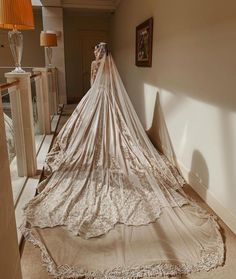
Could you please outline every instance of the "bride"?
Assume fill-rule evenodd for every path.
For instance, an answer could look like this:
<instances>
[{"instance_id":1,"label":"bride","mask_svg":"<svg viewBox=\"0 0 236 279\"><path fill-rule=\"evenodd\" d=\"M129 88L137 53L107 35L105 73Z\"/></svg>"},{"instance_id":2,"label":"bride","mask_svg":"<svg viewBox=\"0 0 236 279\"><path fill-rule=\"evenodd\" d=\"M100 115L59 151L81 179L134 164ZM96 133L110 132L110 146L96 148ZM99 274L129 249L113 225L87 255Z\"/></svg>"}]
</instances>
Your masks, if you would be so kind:
<instances>
[{"instance_id":1,"label":"bride","mask_svg":"<svg viewBox=\"0 0 236 279\"><path fill-rule=\"evenodd\" d=\"M182 188L184 181L174 166L170 164L164 155L158 153L149 140L133 108L119 75L111 55L108 51L106 43L101 43L95 47L96 61L92 63L91 88L79 104L57 137L46 161L47 178L38 186L38 194L25 208L25 222L22 229L26 238L41 249L42 259L49 272L57 278L140 278L148 276L175 276L203 270L207 271L222 264L224 259L224 248L218 225L213 217L203 210L185 194Z\"/></svg>"}]
</instances>

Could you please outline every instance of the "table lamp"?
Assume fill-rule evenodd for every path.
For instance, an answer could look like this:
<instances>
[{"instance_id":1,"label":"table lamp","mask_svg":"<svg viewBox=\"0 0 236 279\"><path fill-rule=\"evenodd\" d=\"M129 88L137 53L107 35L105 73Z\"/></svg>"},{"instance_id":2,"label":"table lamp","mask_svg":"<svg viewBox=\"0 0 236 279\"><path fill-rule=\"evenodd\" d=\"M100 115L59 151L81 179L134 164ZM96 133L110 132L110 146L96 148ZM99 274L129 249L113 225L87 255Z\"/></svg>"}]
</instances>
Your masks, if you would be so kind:
<instances>
[{"instance_id":1,"label":"table lamp","mask_svg":"<svg viewBox=\"0 0 236 279\"><path fill-rule=\"evenodd\" d=\"M22 33L17 30L25 30L34 29L34 24L33 11L32 7L31 0L0 0L0 28L7 29L11 29L13 30L8 32L8 37L11 50L16 68L12 71L18 73L25 72L21 67L21 61L23 49L23 37Z\"/></svg>"},{"instance_id":2,"label":"table lamp","mask_svg":"<svg viewBox=\"0 0 236 279\"><path fill-rule=\"evenodd\" d=\"M45 47L46 51L46 52L48 63L47 67L52 67L52 47L56 47L57 45L57 35L54 33L48 33L44 31L41 31L40 38L40 45Z\"/></svg>"}]
</instances>

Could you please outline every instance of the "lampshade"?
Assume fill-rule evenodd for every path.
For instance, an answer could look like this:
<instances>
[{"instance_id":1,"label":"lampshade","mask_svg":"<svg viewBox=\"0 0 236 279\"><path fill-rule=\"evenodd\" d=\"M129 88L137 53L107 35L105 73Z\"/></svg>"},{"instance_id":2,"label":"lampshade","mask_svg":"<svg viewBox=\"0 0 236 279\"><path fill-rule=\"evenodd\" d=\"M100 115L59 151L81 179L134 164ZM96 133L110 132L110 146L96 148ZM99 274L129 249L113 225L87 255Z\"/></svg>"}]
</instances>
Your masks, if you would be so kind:
<instances>
[{"instance_id":1,"label":"lampshade","mask_svg":"<svg viewBox=\"0 0 236 279\"><path fill-rule=\"evenodd\" d=\"M52 33L47 33L43 31L42 31L40 35L40 44L41 46L50 47L56 47L57 45L57 38L56 34Z\"/></svg>"},{"instance_id":2,"label":"lampshade","mask_svg":"<svg viewBox=\"0 0 236 279\"><path fill-rule=\"evenodd\" d=\"M16 29L21 30L34 29L34 21L32 7L31 0L0 0L0 28L9 29Z\"/></svg>"}]
</instances>

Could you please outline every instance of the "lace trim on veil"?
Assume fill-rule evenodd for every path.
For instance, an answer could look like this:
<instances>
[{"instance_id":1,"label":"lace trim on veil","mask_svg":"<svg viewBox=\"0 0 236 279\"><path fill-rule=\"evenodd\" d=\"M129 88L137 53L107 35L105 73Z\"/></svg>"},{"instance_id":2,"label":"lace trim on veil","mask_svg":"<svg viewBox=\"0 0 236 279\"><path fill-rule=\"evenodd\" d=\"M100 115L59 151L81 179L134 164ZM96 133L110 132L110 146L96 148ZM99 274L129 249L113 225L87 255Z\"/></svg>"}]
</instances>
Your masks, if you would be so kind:
<instances>
[{"instance_id":1,"label":"lace trim on veil","mask_svg":"<svg viewBox=\"0 0 236 279\"><path fill-rule=\"evenodd\" d=\"M65 279L74 278L97 279L125 279L149 277L160 276L171 276L186 275L193 272L208 271L220 266L224 263L224 246L219 226L217 222L217 216L210 214L199 206L193 199L189 199L189 204L196 208L199 214L209 218L215 227L217 239L216 240L216 245L213 250L201 249L201 258L195 265L190 262L180 263L176 261L171 262L163 260L155 264L130 266L123 267L121 266L111 269L91 271L75 266L63 265L56 265L56 264L51 257L45 246L33 233L30 228L27 228L27 224L23 224L20 228L24 237L36 247L40 248L42 261L48 272L56 278Z\"/></svg>"}]
</instances>

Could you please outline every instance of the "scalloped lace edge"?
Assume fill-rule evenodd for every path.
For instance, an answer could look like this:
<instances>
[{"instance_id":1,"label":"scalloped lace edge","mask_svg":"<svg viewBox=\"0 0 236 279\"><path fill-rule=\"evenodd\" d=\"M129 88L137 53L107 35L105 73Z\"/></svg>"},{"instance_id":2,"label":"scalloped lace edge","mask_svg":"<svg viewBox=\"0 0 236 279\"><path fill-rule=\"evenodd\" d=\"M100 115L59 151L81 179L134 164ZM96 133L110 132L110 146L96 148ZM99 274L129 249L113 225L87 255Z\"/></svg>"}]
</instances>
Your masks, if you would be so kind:
<instances>
[{"instance_id":1,"label":"scalloped lace edge","mask_svg":"<svg viewBox=\"0 0 236 279\"><path fill-rule=\"evenodd\" d=\"M149 277L160 276L172 276L185 275L193 272L208 271L224 264L224 245L219 226L216 221L217 217L212 214L210 214L199 206L191 199L189 199L191 205L197 208L201 213L206 215L206 217L210 218L216 230L216 235L217 235L215 251L211 251L201 250L201 259L195 265L188 262L184 263L180 263L176 261L171 262L169 261L161 261L155 264L139 266L123 267L120 266L113 269L90 271L76 266L62 265L57 265L50 256L45 246L32 232L30 228L27 228L26 221L21 225L20 229L26 240L30 242L41 250L41 255L43 266L45 266L48 272L55 278L65 279L68 278L80 278L82 277L86 279L125 279Z\"/></svg>"}]
</instances>

